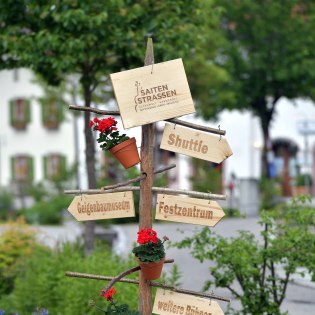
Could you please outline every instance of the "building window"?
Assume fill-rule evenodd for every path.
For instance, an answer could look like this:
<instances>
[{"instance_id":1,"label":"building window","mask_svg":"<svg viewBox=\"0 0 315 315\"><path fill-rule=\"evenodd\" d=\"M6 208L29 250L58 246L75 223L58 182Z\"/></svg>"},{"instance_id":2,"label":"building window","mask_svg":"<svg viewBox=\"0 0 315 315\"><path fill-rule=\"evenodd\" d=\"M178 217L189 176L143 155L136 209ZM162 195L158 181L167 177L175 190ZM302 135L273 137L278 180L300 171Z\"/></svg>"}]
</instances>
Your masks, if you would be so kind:
<instances>
[{"instance_id":1,"label":"building window","mask_svg":"<svg viewBox=\"0 0 315 315\"><path fill-rule=\"evenodd\" d=\"M60 103L55 101L47 102L42 101L42 121L44 126L48 129L58 129L59 125L63 120L64 116L63 105Z\"/></svg>"},{"instance_id":2,"label":"building window","mask_svg":"<svg viewBox=\"0 0 315 315\"><path fill-rule=\"evenodd\" d=\"M17 98L15 99L10 101L10 120L11 124L15 129L19 129L24 130L29 122L30 122L30 101L24 98Z\"/></svg>"},{"instance_id":3,"label":"building window","mask_svg":"<svg viewBox=\"0 0 315 315\"><path fill-rule=\"evenodd\" d=\"M65 156L58 154L51 154L44 157L44 175L46 179L50 179L50 180L60 176L65 173L66 169L66 160Z\"/></svg>"},{"instance_id":4,"label":"building window","mask_svg":"<svg viewBox=\"0 0 315 315\"><path fill-rule=\"evenodd\" d=\"M33 158L29 156L23 155L19 155L11 158L12 178L13 180L21 182L32 182L33 180Z\"/></svg>"}]
</instances>

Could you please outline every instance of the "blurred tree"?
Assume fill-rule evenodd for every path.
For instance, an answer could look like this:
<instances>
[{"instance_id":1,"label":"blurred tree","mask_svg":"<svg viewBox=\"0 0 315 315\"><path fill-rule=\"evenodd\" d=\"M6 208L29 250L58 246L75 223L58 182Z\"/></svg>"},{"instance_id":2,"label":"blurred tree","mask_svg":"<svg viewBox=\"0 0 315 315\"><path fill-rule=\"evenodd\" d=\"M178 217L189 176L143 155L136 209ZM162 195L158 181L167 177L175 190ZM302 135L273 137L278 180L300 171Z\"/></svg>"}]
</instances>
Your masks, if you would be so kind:
<instances>
[{"instance_id":1,"label":"blurred tree","mask_svg":"<svg viewBox=\"0 0 315 315\"><path fill-rule=\"evenodd\" d=\"M226 108L247 109L259 118L264 140L264 147L262 159L262 173L269 178L267 151L271 148L269 130L279 99L283 97L290 99L301 97L308 97L315 100L315 52L314 48L315 36L315 2L306 0L294 0L276 1L268 0L260 1L242 0L217 0L216 4L222 8L222 14L220 24L221 30L226 42L221 41L217 56L212 59L217 66L221 66L229 72L231 80L224 74L226 81L225 90ZM219 110L223 109L219 102L213 107L202 101L201 112L205 118L210 118ZM207 90L209 95L213 92L211 87Z\"/></svg>"},{"instance_id":2,"label":"blurred tree","mask_svg":"<svg viewBox=\"0 0 315 315\"><path fill-rule=\"evenodd\" d=\"M195 56L195 50L205 38L205 33L201 30L209 16L213 1L165 0L142 0L138 1L126 0L75 1L71 0L55 1L47 1L7 0L0 3L0 44L4 59L13 62L1 64L2 68L10 67L12 63L29 68L42 75L49 84L57 84L63 80L67 74L77 74L81 85L85 106L90 108L93 94L97 88L108 84L108 77L109 73L143 65L144 51L147 36L151 36L154 40L155 57L159 62L180 57L191 57ZM84 118L85 122L86 160L89 188L96 188L95 159L95 153L94 140L89 126L90 112L84 112ZM90 220L86 225L86 247L88 252L93 248L94 222Z\"/></svg>"}]
</instances>

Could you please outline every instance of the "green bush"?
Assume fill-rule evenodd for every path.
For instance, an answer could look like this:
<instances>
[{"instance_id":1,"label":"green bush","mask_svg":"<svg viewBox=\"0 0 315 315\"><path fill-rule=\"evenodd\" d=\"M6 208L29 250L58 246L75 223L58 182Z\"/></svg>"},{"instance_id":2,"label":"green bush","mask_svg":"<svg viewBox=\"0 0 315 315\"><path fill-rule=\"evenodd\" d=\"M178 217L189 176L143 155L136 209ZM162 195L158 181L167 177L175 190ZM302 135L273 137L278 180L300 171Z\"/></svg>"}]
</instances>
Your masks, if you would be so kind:
<instances>
[{"instance_id":1,"label":"green bush","mask_svg":"<svg viewBox=\"0 0 315 315\"><path fill-rule=\"evenodd\" d=\"M26 314L31 314L35 307L44 307L49 310L49 314L59 315L98 314L97 310L89 305L89 300L95 300L97 304L103 308L107 306L107 300L100 296L100 290L106 286L109 282L88 279L74 278L65 276L65 271L73 271L85 273L114 276L135 265L133 260L126 261L112 255L109 250L99 246L88 258L84 257L83 250L79 245L64 244L62 248L55 251L39 249L35 252L25 265L15 282L15 290L9 295L5 296L0 299L0 304L6 311L17 312L21 315ZM137 310L138 289L137 285L118 283L114 285L117 291L116 300L120 303L125 303L129 305L131 309Z\"/></svg>"},{"instance_id":2,"label":"green bush","mask_svg":"<svg viewBox=\"0 0 315 315\"><path fill-rule=\"evenodd\" d=\"M20 268L23 264L26 258L30 256L35 249L35 248L39 246L35 241L35 232L31 229L24 223L23 219L19 219L15 222L9 222L6 226L5 230L0 236L0 294L8 294L13 290L14 286L14 281L17 275L19 274Z\"/></svg>"},{"instance_id":3,"label":"green bush","mask_svg":"<svg viewBox=\"0 0 315 315\"><path fill-rule=\"evenodd\" d=\"M260 209L264 209L266 210L271 209L276 206L279 202L279 198L282 194L281 190L281 186L278 179L272 179L263 177L260 181L260 192L261 202Z\"/></svg>"},{"instance_id":4,"label":"green bush","mask_svg":"<svg viewBox=\"0 0 315 315\"><path fill-rule=\"evenodd\" d=\"M62 223L62 216L63 212L70 204L73 198L73 197L63 195L51 197L47 200L35 203L32 207L25 209L20 210L17 212L25 217L27 223L34 224L58 224Z\"/></svg>"},{"instance_id":5,"label":"green bush","mask_svg":"<svg viewBox=\"0 0 315 315\"><path fill-rule=\"evenodd\" d=\"M260 211L262 229L261 234L263 242L259 241L254 234L247 231L239 231L239 236L228 238L217 235L208 228L174 245L180 248L190 248L192 256L200 261L209 260L215 263L209 269L211 275L205 283L204 289L208 290L212 285L228 289L234 297L240 301L242 307L241 311L229 309L227 314L269 314L276 315L285 314L280 307L286 295L287 284L294 273L304 276L304 269L312 276L312 280L315 281L315 236L314 232L315 222L315 211L307 197L303 197L293 200L291 205L280 207L275 210ZM280 266L284 272L284 277L276 271Z\"/></svg>"},{"instance_id":6,"label":"green bush","mask_svg":"<svg viewBox=\"0 0 315 315\"><path fill-rule=\"evenodd\" d=\"M305 186L307 182L310 185L312 185L312 178L310 174L302 174L298 175L295 179L295 186Z\"/></svg>"},{"instance_id":7,"label":"green bush","mask_svg":"<svg viewBox=\"0 0 315 315\"><path fill-rule=\"evenodd\" d=\"M230 217L239 218L244 217L239 210L240 209L234 208L223 208L223 210L225 214L225 218Z\"/></svg>"}]
</instances>

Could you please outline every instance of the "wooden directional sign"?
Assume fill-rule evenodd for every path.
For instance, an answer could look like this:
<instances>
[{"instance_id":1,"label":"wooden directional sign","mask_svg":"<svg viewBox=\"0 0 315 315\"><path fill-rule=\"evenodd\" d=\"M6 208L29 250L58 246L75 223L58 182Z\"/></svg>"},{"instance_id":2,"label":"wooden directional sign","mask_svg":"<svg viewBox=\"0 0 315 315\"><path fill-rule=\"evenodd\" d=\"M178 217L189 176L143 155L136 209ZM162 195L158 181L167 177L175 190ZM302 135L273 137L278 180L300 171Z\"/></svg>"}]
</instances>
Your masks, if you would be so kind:
<instances>
[{"instance_id":1,"label":"wooden directional sign","mask_svg":"<svg viewBox=\"0 0 315 315\"><path fill-rule=\"evenodd\" d=\"M217 302L206 298L198 297L192 295L184 294L158 288L156 294L153 309L154 314L166 315L171 314L191 315L195 314L202 315L224 315L224 313Z\"/></svg>"},{"instance_id":2,"label":"wooden directional sign","mask_svg":"<svg viewBox=\"0 0 315 315\"><path fill-rule=\"evenodd\" d=\"M169 123L166 123L164 130L160 148L170 151L184 154L190 156L205 160L212 161L210 162L220 163L227 158L233 154L229 145L226 139L222 137L209 133Z\"/></svg>"},{"instance_id":3,"label":"wooden directional sign","mask_svg":"<svg viewBox=\"0 0 315 315\"><path fill-rule=\"evenodd\" d=\"M133 193L130 191L126 192L121 192L100 194L88 195L83 194L75 197L68 208L68 210L78 221L82 221L95 220L116 218L131 217L135 216Z\"/></svg>"},{"instance_id":4,"label":"wooden directional sign","mask_svg":"<svg viewBox=\"0 0 315 315\"><path fill-rule=\"evenodd\" d=\"M129 128L171 118L196 112L195 110L188 83L183 64L182 59L176 59L174 60L116 73L110 75L124 127Z\"/></svg>"},{"instance_id":5,"label":"wooden directional sign","mask_svg":"<svg viewBox=\"0 0 315 315\"><path fill-rule=\"evenodd\" d=\"M156 214L155 218L159 220L163 220L179 222L186 223L196 224L208 226L213 226L217 223L223 218L225 214L221 207L216 201L178 196L169 195L161 194L157 194Z\"/></svg>"}]
</instances>

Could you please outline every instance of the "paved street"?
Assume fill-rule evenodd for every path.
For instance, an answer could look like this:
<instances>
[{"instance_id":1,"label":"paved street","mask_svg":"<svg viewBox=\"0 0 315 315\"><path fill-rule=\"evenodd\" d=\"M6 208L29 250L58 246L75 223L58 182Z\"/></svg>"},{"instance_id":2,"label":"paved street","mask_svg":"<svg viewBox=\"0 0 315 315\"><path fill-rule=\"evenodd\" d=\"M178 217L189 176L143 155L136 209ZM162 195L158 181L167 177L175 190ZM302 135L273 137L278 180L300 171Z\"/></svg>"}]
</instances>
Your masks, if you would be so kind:
<instances>
[{"instance_id":1,"label":"paved street","mask_svg":"<svg viewBox=\"0 0 315 315\"><path fill-rule=\"evenodd\" d=\"M167 249L167 250L167 258L174 258L182 275L180 280L182 288L198 291L202 289L203 284L209 275L208 269L210 262L201 263L191 257L188 250L184 249L179 250L174 248ZM315 284L306 279L296 277L295 281L288 286L287 296L283 305L283 310L288 310L290 315L307 315L315 313ZM82 224L75 222L72 218L67 220L63 227L41 226L37 227L39 233L37 238L44 243L52 247L61 242L68 241L75 241L77 237L81 237L82 233ZM258 218L245 218L247 219L235 218L231 219L227 218L218 223L216 227L214 228L215 232L225 237L231 237L237 235L238 229L245 229L253 233L259 237L260 226L257 222ZM127 256L130 252L136 239L138 229L137 225L128 224L124 225L118 225L111 227L117 232L118 237L114 244L114 249L116 253L123 256ZM174 242L182 240L184 237L189 236L196 230L204 228L196 225L175 223L154 224L154 228L160 237L166 235ZM215 294L233 298L227 290L213 288ZM223 302L219 302L223 309L227 308L227 303ZM170 271L171 265L165 265L164 271ZM238 303L234 300L232 300L233 307L237 307ZM4 228L0 226L0 231Z\"/></svg>"}]
</instances>

